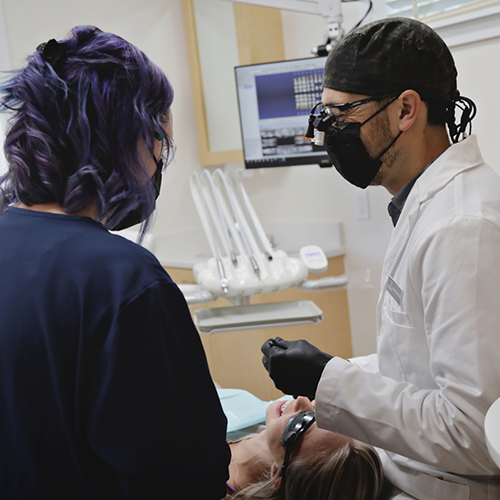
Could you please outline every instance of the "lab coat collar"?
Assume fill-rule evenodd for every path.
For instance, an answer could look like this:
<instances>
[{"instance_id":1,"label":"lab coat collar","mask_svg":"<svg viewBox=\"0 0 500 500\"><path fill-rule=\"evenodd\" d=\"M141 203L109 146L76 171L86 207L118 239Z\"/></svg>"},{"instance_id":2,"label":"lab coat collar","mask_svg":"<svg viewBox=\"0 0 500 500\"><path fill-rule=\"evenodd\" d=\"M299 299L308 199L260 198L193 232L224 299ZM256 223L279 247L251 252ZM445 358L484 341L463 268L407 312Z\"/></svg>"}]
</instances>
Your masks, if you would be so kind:
<instances>
[{"instance_id":1,"label":"lab coat collar","mask_svg":"<svg viewBox=\"0 0 500 500\"><path fill-rule=\"evenodd\" d=\"M463 172L484 164L477 142L477 138L474 134L458 143L452 145L436 159L432 165L421 174L409 194L398 222L393 232L389 246L386 262L390 266L385 269L389 274L397 263L398 258L404 249L414 225L419 218L420 206L451 182L455 177Z\"/></svg>"},{"instance_id":2,"label":"lab coat collar","mask_svg":"<svg viewBox=\"0 0 500 500\"><path fill-rule=\"evenodd\" d=\"M434 164L424 172L417 182L418 197L420 204L426 201L443 188L459 174L465 171L476 167L484 163L484 162L477 143L477 135L472 135L467 138L451 146L437 158Z\"/></svg>"}]
</instances>

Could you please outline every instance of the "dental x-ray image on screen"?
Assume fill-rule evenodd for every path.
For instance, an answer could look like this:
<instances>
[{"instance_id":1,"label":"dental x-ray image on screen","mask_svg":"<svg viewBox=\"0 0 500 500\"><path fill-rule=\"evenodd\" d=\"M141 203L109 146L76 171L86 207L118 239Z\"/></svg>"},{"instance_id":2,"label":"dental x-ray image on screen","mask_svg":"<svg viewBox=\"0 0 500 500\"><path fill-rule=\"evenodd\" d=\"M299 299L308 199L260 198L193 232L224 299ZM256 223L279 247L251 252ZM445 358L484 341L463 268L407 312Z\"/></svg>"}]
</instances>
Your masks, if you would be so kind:
<instances>
[{"instance_id":1,"label":"dental x-ray image on screen","mask_svg":"<svg viewBox=\"0 0 500 500\"><path fill-rule=\"evenodd\" d=\"M307 130L309 113L314 104L321 101L323 73L326 57L318 57L235 67L245 163L246 168L255 168L315 164L322 166L332 166L324 148L316 146L309 140L301 137Z\"/></svg>"}]
</instances>

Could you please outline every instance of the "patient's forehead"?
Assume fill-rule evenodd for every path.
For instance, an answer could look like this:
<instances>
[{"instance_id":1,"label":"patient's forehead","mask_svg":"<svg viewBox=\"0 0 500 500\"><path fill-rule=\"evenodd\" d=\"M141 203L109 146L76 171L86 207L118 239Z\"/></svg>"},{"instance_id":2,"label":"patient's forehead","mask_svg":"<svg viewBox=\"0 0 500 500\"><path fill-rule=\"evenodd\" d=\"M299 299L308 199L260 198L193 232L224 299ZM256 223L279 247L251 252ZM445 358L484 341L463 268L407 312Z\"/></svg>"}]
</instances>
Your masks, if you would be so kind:
<instances>
[{"instance_id":1,"label":"patient's forehead","mask_svg":"<svg viewBox=\"0 0 500 500\"><path fill-rule=\"evenodd\" d=\"M319 451L325 451L334 452L346 444L353 444L353 440L350 438L337 433L318 428L316 423L314 423L303 436L303 438L298 441L297 446L292 455L296 453L304 457L318 452Z\"/></svg>"}]
</instances>

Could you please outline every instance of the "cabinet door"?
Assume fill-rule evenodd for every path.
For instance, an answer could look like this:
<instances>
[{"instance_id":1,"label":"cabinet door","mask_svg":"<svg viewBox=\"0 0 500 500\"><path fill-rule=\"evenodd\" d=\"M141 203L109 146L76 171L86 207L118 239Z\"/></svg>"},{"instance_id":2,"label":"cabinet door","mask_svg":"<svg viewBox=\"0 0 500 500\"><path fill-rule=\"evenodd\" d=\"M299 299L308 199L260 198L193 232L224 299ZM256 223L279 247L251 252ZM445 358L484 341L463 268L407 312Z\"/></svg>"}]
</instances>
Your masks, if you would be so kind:
<instances>
[{"instance_id":1,"label":"cabinet door","mask_svg":"<svg viewBox=\"0 0 500 500\"><path fill-rule=\"evenodd\" d=\"M287 340L306 339L322 350L346 358L352 356L352 347L346 289L325 292L307 293L293 288L284 291L255 295L250 298L252 304L301 300L313 300L323 312L323 320L320 324L218 333L212 335L200 334L204 346L212 376L216 382L223 387L244 389L264 400L276 399L282 395L275 387L262 364L260 347L264 341L271 337L279 336ZM192 270L167 268L167 271L176 283L195 283ZM324 276L337 276L344 273L344 264L343 257L329 258L329 268L322 276L309 276L314 279ZM220 298L208 304L190 307L192 311L202 308L223 307L231 305L226 299Z\"/></svg>"}]
</instances>

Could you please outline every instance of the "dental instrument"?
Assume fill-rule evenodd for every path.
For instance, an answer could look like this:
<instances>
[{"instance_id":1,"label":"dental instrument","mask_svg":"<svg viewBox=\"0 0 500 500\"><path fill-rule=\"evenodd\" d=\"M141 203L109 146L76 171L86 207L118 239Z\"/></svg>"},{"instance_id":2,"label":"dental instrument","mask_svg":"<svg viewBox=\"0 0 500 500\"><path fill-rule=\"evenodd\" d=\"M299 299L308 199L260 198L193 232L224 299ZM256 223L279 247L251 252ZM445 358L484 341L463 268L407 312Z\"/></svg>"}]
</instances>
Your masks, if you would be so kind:
<instances>
[{"instance_id":1,"label":"dental instrument","mask_svg":"<svg viewBox=\"0 0 500 500\"><path fill-rule=\"evenodd\" d=\"M219 285L224 295L228 295L228 281L226 276L221 258L221 253L219 245L217 243L213 229L212 224L218 229L219 236L223 238L223 233L217 225L215 211L213 204L208 196L202 196L203 190L199 177L196 172L191 176L190 180L192 195L196 206L200 215L206 236L217 264L217 266L219 277ZM211 219L207 216L207 212L211 215Z\"/></svg>"},{"instance_id":2,"label":"dental instrument","mask_svg":"<svg viewBox=\"0 0 500 500\"><path fill-rule=\"evenodd\" d=\"M272 246L243 185L241 176L236 172L224 172L217 168L212 175L207 169L200 175L196 172L191 175L190 183L193 196L213 257L194 266L193 270L197 285L179 285L189 305L206 303L222 296L233 302L234 306L193 311L194 321L200 332L210 334L220 332L317 323L322 321L323 313L312 301L303 301L251 304L249 300L251 295L296 287L303 291L312 292L343 288L353 284L358 287L369 284L369 274L353 275L352 283L347 275L308 280L308 272L319 273L326 271L328 262L321 247L310 245L303 247L299 257L290 257L287 253Z\"/></svg>"}]
</instances>

